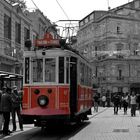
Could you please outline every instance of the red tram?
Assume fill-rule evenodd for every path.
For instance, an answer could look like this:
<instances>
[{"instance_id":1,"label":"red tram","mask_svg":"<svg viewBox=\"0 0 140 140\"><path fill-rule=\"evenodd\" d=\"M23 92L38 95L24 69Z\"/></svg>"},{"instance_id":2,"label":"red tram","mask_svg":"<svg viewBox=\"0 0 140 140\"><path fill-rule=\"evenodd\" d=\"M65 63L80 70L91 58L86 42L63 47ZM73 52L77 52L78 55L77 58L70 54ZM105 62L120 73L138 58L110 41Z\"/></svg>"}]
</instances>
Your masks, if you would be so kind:
<instances>
[{"instance_id":1,"label":"red tram","mask_svg":"<svg viewBox=\"0 0 140 140\"><path fill-rule=\"evenodd\" d=\"M86 59L82 56L74 51L70 49L61 41L51 38L51 34L46 34L44 39L40 39L36 41L37 50L31 51L26 51L24 58L24 88L23 105L23 109L21 113L23 118L23 123L33 123L37 126L43 126L49 123L56 122L75 122L87 119L87 115L91 114L92 100L92 83L91 85L92 70L90 65ZM49 35L49 39L47 36Z\"/></svg>"}]
</instances>

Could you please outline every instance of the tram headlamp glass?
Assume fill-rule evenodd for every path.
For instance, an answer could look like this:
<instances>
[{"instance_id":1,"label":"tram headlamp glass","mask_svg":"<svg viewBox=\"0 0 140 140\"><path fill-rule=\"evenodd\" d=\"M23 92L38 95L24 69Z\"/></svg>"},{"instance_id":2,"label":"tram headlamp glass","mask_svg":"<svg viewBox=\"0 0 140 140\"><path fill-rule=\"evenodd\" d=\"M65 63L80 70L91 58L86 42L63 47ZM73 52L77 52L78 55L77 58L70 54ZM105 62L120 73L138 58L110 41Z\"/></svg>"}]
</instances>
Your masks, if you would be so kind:
<instances>
[{"instance_id":1,"label":"tram headlamp glass","mask_svg":"<svg viewBox=\"0 0 140 140\"><path fill-rule=\"evenodd\" d=\"M49 101L48 97L44 95L42 95L38 97L38 104L42 107L46 106L47 104L48 106Z\"/></svg>"}]
</instances>

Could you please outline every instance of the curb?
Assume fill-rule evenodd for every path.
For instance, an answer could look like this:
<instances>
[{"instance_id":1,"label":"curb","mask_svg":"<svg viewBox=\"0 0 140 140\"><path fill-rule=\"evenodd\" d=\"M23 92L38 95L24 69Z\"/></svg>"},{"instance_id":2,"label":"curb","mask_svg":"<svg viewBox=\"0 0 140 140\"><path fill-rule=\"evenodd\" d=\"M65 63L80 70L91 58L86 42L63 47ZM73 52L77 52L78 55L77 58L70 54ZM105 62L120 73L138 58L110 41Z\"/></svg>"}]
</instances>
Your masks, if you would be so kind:
<instances>
[{"instance_id":1,"label":"curb","mask_svg":"<svg viewBox=\"0 0 140 140\"><path fill-rule=\"evenodd\" d=\"M88 117L90 119L102 113L108 109L109 107L106 108L100 111L95 114L92 115Z\"/></svg>"}]
</instances>

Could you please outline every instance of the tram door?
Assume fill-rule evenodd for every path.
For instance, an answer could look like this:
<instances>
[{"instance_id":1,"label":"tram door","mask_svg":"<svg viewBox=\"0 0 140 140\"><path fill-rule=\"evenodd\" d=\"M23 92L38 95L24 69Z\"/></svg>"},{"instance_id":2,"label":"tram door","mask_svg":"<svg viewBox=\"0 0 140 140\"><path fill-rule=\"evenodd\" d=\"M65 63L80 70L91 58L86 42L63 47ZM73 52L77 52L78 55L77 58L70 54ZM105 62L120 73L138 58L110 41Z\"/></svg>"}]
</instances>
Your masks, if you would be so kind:
<instances>
[{"instance_id":1,"label":"tram door","mask_svg":"<svg viewBox=\"0 0 140 140\"><path fill-rule=\"evenodd\" d=\"M77 110L77 58L73 57L71 57L70 60L70 106L71 114L74 114Z\"/></svg>"}]
</instances>

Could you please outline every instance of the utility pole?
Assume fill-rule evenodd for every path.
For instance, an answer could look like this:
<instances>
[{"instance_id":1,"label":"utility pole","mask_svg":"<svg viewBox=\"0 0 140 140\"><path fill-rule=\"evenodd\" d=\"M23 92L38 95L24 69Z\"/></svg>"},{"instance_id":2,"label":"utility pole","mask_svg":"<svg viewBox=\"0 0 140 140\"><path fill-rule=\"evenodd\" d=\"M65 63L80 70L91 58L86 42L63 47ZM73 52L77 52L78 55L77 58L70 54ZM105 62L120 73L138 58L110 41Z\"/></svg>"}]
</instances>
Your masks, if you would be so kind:
<instances>
[{"instance_id":1,"label":"utility pole","mask_svg":"<svg viewBox=\"0 0 140 140\"><path fill-rule=\"evenodd\" d=\"M61 36L65 38L66 38L67 42L71 44L72 42L71 38L72 40L71 36L72 37L77 33L78 25L79 20L60 20L56 22L60 22L64 25L63 26L59 26L59 25L56 27L62 27L62 35L59 36ZM63 33L65 33L64 37L63 34Z\"/></svg>"}]
</instances>

